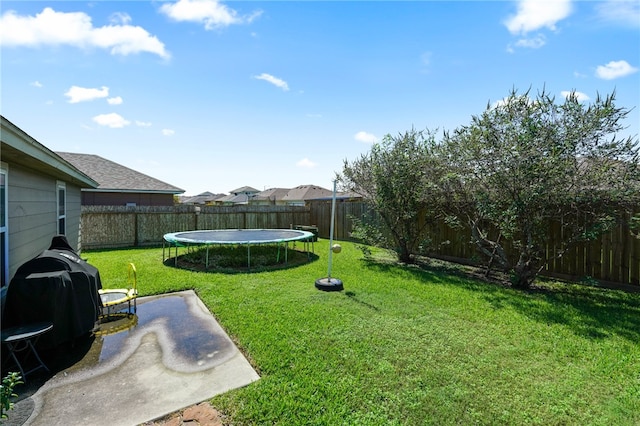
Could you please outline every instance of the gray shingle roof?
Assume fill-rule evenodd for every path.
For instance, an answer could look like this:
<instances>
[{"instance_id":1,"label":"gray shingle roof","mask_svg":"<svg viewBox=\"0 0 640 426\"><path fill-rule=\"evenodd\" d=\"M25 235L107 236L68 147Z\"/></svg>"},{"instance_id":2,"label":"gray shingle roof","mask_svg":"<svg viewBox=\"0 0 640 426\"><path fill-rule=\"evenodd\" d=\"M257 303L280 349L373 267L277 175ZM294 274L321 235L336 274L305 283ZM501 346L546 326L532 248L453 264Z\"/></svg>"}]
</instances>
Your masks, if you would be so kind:
<instances>
[{"instance_id":1,"label":"gray shingle roof","mask_svg":"<svg viewBox=\"0 0 640 426\"><path fill-rule=\"evenodd\" d=\"M57 152L58 155L95 181L100 185L96 188L100 191L108 190L119 191L152 192L156 192L177 194L185 192L184 190L134 170L96 155L64 152Z\"/></svg>"},{"instance_id":2,"label":"gray shingle roof","mask_svg":"<svg viewBox=\"0 0 640 426\"><path fill-rule=\"evenodd\" d=\"M260 191L259 190L249 186L245 186L238 188L231 191L230 190L230 194L251 193L257 193Z\"/></svg>"},{"instance_id":3,"label":"gray shingle roof","mask_svg":"<svg viewBox=\"0 0 640 426\"><path fill-rule=\"evenodd\" d=\"M312 185L302 185L292 189L283 198L284 201L301 201L325 197L332 195L332 191L318 186Z\"/></svg>"},{"instance_id":4,"label":"gray shingle roof","mask_svg":"<svg viewBox=\"0 0 640 426\"><path fill-rule=\"evenodd\" d=\"M287 188L272 188L265 190L255 194L251 198L251 200L261 201L265 200L274 201L283 199L288 193L291 190Z\"/></svg>"},{"instance_id":5,"label":"gray shingle roof","mask_svg":"<svg viewBox=\"0 0 640 426\"><path fill-rule=\"evenodd\" d=\"M237 195L232 193L226 196L220 198L215 201L225 203L241 204L245 204L248 202L249 196L246 194L239 194Z\"/></svg>"},{"instance_id":6,"label":"gray shingle roof","mask_svg":"<svg viewBox=\"0 0 640 426\"><path fill-rule=\"evenodd\" d=\"M226 196L225 194L214 194L208 191L195 196L189 197L184 198L181 202L184 204L204 204L212 202L220 199Z\"/></svg>"},{"instance_id":7,"label":"gray shingle roof","mask_svg":"<svg viewBox=\"0 0 640 426\"><path fill-rule=\"evenodd\" d=\"M362 199L363 197L362 195L352 191L347 191L349 192L337 192L336 195L336 199L342 199L340 200L351 199ZM315 200L329 200L333 199L333 195L332 193L328 196L324 196L316 198L312 198Z\"/></svg>"}]
</instances>

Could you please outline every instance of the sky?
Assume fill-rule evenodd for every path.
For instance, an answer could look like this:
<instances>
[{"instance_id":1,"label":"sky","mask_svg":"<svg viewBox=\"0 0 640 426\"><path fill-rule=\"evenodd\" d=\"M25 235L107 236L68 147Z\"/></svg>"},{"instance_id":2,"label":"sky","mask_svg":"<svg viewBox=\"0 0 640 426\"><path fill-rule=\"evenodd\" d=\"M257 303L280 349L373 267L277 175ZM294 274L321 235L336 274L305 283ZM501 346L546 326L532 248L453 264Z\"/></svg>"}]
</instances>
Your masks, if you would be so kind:
<instances>
[{"instance_id":1,"label":"sky","mask_svg":"<svg viewBox=\"0 0 640 426\"><path fill-rule=\"evenodd\" d=\"M568 92L575 90L583 103L616 91L617 106L630 110L622 136L637 136L640 132L640 1L521 0L517 1L219 1L211 0L141 1L2 1L0 13L0 114L51 150L98 155L183 189L188 196L204 192L227 193L244 185L262 189L314 184L330 190L345 161L353 162L388 134L394 136L412 129L445 132L470 123L472 117L507 96L512 89L535 94L544 90L561 103Z\"/></svg>"}]
</instances>

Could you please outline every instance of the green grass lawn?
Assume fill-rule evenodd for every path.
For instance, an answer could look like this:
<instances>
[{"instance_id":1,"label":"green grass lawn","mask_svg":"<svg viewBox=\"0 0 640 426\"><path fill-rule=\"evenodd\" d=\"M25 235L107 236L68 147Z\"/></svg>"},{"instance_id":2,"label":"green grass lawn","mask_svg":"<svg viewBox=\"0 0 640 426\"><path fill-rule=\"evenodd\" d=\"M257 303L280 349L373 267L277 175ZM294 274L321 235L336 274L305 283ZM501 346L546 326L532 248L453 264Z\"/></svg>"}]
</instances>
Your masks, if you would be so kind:
<instances>
[{"instance_id":1,"label":"green grass lawn","mask_svg":"<svg viewBox=\"0 0 640 426\"><path fill-rule=\"evenodd\" d=\"M327 276L328 240L321 240L314 247L319 260L298 267L268 272L230 274L185 271L162 265L162 248L83 252L83 256L99 269L104 288L125 286L127 262L136 263L141 296L190 289L195 291L258 371L262 379L246 387L213 398L212 403L232 424L331 425L445 425L449 424L640 425L640 295L577 285L544 283L544 290L522 292L449 273L441 268L423 269L365 260L354 244L342 243L342 253L334 255L333 275L344 282L344 292L321 292L314 288L315 279Z\"/></svg>"}]
</instances>

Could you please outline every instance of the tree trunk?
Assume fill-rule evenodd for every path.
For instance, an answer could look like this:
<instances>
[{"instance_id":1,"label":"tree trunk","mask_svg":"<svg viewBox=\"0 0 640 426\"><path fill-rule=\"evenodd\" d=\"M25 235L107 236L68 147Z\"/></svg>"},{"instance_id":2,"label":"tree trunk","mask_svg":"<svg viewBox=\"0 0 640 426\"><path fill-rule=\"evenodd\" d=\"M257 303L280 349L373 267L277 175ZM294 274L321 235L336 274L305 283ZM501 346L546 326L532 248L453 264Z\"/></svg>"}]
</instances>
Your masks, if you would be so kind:
<instances>
[{"instance_id":1,"label":"tree trunk","mask_svg":"<svg viewBox=\"0 0 640 426\"><path fill-rule=\"evenodd\" d=\"M513 268L514 276L512 283L514 287L522 289L529 289L533 283L540 269L534 259L522 252L517 263Z\"/></svg>"},{"instance_id":2,"label":"tree trunk","mask_svg":"<svg viewBox=\"0 0 640 426\"><path fill-rule=\"evenodd\" d=\"M403 263L409 264L413 263L413 257L407 241L403 238L399 238L398 243L398 249L397 253L399 261Z\"/></svg>"},{"instance_id":3,"label":"tree trunk","mask_svg":"<svg viewBox=\"0 0 640 426\"><path fill-rule=\"evenodd\" d=\"M497 241L492 241L487 238L486 233L481 230L478 219L470 219L469 222L473 241L480 252L484 254L489 260L488 267L490 267L493 262L497 262L500 268L504 270L508 270L511 269L511 265L505 252L499 241L502 235L500 234Z\"/></svg>"}]
</instances>

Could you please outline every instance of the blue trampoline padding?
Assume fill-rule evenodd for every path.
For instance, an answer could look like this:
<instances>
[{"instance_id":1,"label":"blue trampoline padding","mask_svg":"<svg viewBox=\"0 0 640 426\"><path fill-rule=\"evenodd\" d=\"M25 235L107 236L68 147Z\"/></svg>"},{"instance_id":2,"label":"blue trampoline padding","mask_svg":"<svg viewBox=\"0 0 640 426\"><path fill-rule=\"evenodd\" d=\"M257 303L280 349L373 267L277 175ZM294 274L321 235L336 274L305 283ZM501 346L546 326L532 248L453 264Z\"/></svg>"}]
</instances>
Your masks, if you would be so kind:
<instances>
[{"instance_id":1,"label":"blue trampoline padding","mask_svg":"<svg viewBox=\"0 0 640 426\"><path fill-rule=\"evenodd\" d=\"M309 240L315 235L311 232L298 230L284 229L225 229L223 230L211 230L189 231L165 234L163 239L169 243L180 244L249 244L274 243L303 240Z\"/></svg>"}]
</instances>

